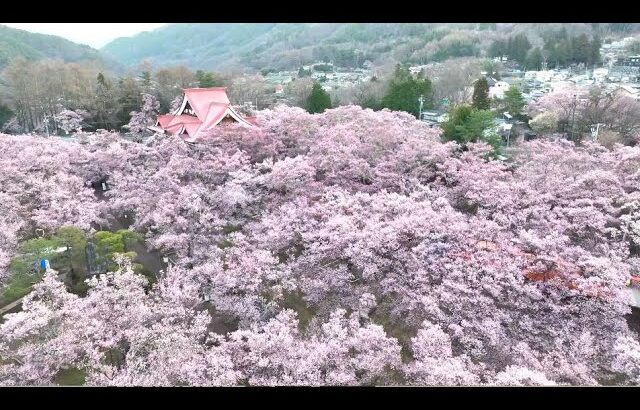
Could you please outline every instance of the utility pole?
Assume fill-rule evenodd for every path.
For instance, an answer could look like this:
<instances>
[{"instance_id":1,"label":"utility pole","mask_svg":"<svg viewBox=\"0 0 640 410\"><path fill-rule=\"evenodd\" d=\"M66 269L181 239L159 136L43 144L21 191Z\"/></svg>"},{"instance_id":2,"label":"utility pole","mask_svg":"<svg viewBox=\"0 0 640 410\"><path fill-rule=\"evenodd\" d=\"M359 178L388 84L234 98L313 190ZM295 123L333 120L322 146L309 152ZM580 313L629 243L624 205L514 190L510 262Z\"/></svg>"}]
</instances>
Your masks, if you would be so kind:
<instances>
[{"instance_id":1,"label":"utility pole","mask_svg":"<svg viewBox=\"0 0 640 410\"><path fill-rule=\"evenodd\" d=\"M605 124L597 123L595 126L595 130L593 126L591 126L592 132L592 137L594 141L596 141L598 140L599 130L600 126Z\"/></svg>"},{"instance_id":2,"label":"utility pole","mask_svg":"<svg viewBox=\"0 0 640 410\"><path fill-rule=\"evenodd\" d=\"M574 130L575 118L575 114L577 103L577 95L575 94L573 95L574 99L573 110L572 115L571 134L571 139L573 142L574 138Z\"/></svg>"},{"instance_id":3,"label":"utility pole","mask_svg":"<svg viewBox=\"0 0 640 410\"><path fill-rule=\"evenodd\" d=\"M48 121L46 114L45 114L43 119L45 127L47 134L48 138L50 136L49 132Z\"/></svg>"}]
</instances>

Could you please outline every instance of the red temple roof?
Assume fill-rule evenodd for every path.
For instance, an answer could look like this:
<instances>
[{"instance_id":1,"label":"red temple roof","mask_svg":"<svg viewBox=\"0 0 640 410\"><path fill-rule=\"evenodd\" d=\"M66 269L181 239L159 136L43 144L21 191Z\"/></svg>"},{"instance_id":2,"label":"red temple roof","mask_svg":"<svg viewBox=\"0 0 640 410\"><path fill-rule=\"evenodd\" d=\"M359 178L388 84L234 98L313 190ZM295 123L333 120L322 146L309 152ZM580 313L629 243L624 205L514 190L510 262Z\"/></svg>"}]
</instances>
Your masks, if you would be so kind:
<instances>
[{"instance_id":1,"label":"red temple roof","mask_svg":"<svg viewBox=\"0 0 640 410\"><path fill-rule=\"evenodd\" d=\"M251 124L253 125L257 125L257 117L253 116L251 117L245 117L245 120Z\"/></svg>"},{"instance_id":2,"label":"red temple roof","mask_svg":"<svg viewBox=\"0 0 640 410\"><path fill-rule=\"evenodd\" d=\"M221 123L224 118L229 118L246 127L253 127L255 124L255 119L250 120L242 116L234 110L226 93L226 88L222 87L215 87L211 88L192 88L184 89L184 96L182 106L172 114L159 115L156 124L165 132L172 134L177 134L181 135L186 134L192 139L197 137ZM186 111L189 107L192 111Z\"/></svg>"},{"instance_id":3,"label":"red temple roof","mask_svg":"<svg viewBox=\"0 0 640 410\"><path fill-rule=\"evenodd\" d=\"M168 126L172 126L178 124L186 124L201 123L201 121L196 117L195 117L188 115L173 115L170 122L169 121Z\"/></svg>"},{"instance_id":4,"label":"red temple roof","mask_svg":"<svg viewBox=\"0 0 640 410\"><path fill-rule=\"evenodd\" d=\"M157 124L164 128L169 124L174 117L173 115L160 115L157 120Z\"/></svg>"}]
</instances>

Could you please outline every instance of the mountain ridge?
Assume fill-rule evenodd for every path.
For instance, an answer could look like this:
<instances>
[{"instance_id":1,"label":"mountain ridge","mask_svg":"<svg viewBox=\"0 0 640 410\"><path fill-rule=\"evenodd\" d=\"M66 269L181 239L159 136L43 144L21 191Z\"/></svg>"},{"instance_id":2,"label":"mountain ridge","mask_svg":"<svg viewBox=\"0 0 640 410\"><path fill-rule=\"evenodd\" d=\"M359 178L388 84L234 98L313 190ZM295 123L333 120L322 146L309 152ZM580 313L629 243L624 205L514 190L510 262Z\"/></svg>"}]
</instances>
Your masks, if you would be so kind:
<instances>
[{"instance_id":1,"label":"mountain ridge","mask_svg":"<svg viewBox=\"0 0 640 410\"><path fill-rule=\"evenodd\" d=\"M56 35L42 34L0 25L0 69L11 63L14 59L23 58L30 60L53 59L61 59L66 62L95 61L114 71L121 71L123 67L115 60L109 58L105 58L101 52L85 44L80 44Z\"/></svg>"},{"instance_id":2,"label":"mountain ridge","mask_svg":"<svg viewBox=\"0 0 640 410\"><path fill-rule=\"evenodd\" d=\"M194 69L222 69L233 70L247 68L257 70L269 67L276 70L297 68L302 65L321 60L337 60L339 65L358 65L369 57L376 58L382 55L390 55L403 40L419 38L420 46L433 39L438 39L448 34L448 29L439 24L423 23L189 23L168 25L148 32L140 33L131 37L117 39L102 47L100 51L130 67L137 65L145 60L160 66L184 64ZM453 27L461 24L448 24Z\"/></svg>"},{"instance_id":3,"label":"mountain ridge","mask_svg":"<svg viewBox=\"0 0 640 410\"><path fill-rule=\"evenodd\" d=\"M399 62L421 65L454 57L473 57L486 56L490 43L497 39L505 40L508 36L525 33L535 46L543 46L545 31L567 29L570 35L586 34L591 37L597 31L617 29L598 23L551 23L543 25L531 23L181 23L168 25L129 37L116 39L101 48L101 52L130 68L134 68L145 60L158 67L184 65L194 69L239 72L296 70L301 66L321 61L330 62L343 67L360 67L367 60L376 65ZM637 31L639 25L631 25L624 30Z\"/></svg>"}]
</instances>

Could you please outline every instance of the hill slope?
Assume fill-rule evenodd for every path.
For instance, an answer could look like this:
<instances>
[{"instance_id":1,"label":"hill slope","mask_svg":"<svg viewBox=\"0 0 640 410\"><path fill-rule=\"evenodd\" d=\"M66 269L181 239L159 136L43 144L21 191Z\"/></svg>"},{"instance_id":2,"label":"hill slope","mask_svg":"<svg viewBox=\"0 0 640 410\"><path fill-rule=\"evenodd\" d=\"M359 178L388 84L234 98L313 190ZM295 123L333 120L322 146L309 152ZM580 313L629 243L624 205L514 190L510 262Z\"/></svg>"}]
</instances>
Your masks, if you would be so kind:
<instances>
[{"instance_id":1,"label":"hill slope","mask_svg":"<svg viewBox=\"0 0 640 410\"><path fill-rule=\"evenodd\" d=\"M215 23L197 23L193 24L174 24L151 31L138 34L132 37L119 38L109 43L101 49L104 55L111 57L129 67L136 65L146 59L162 66L185 64L193 68L209 68L213 66L217 67L234 56L239 49L250 48L252 43L273 28L275 24Z\"/></svg>"},{"instance_id":2,"label":"hill slope","mask_svg":"<svg viewBox=\"0 0 640 410\"><path fill-rule=\"evenodd\" d=\"M201 69L226 69L247 67L256 69L269 68L279 69L292 68L318 60L334 61L338 65L358 65L365 61L389 56L404 47L409 53L422 47L430 41L439 39L447 35L452 29L477 26L473 24L418 24L318 23L201 23L197 24L174 24L127 38L116 39L101 49L103 53L131 67L146 59L159 66L182 64Z\"/></svg>"},{"instance_id":3,"label":"hill slope","mask_svg":"<svg viewBox=\"0 0 640 410\"><path fill-rule=\"evenodd\" d=\"M442 61L452 57L478 56L485 55L491 43L497 39L505 40L509 36L521 33L526 34L533 45L542 46L544 42L542 37L546 32L564 29L571 35L585 34L589 36L597 32L601 37L622 36L638 31L638 25L569 23L565 24L554 23L544 24L521 23L308 23L182 23L172 24L127 38L116 39L101 49L103 53L129 67L134 67L146 59L158 67L183 64L193 69L218 70L230 70L297 69L302 65L324 60L345 67L361 66L367 59L376 65L399 61L418 64L425 64L432 61Z\"/></svg>"},{"instance_id":4,"label":"hill slope","mask_svg":"<svg viewBox=\"0 0 640 410\"><path fill-rule=\"evenodd\" d=\"M114 69L119 68L119 65L112 60L103 58L100 52L88 46L79 44L73 42L57 36L33 33L0 25L0 69L16 59L21 57L31 60L36 60L48 58L55 59L61 59L67 62L75 62L91 60L102 62L108 67Z\"/></svg>"}]
</instances>

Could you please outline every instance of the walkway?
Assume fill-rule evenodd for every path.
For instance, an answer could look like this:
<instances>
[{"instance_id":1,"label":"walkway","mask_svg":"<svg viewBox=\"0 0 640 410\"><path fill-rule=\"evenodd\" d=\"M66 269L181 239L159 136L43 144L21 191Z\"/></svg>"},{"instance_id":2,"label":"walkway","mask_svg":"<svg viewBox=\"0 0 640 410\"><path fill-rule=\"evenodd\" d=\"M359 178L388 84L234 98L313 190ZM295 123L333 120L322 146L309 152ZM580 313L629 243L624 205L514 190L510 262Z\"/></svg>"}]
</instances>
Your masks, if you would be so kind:
<instances>
[{"instance_id":1,"label":"walkway","mask_svg":"<svg viewBox=\"0 0 640 410\"><path fill-rule=\"evenodd\" d=\"M6 313L12 310L18 306L22 304L22 300L23 300L25 296L24 296L7 305L0 307L0 317L1 317ZM64 274L58 274L58 278L61 280L64 280Z\"/></svg>"},{"instance_id":2,"label":"walkway","mask_svg":"<svg viewBox=\"0 0 640 410\"><path fill-rule=\"evenodd\" d=\"M10 311L19 305L21 305L23 297L21 297L15 301L5 306L0 308L0 316L4 315L6 312Z\"/></svg>"}]
</instances>

